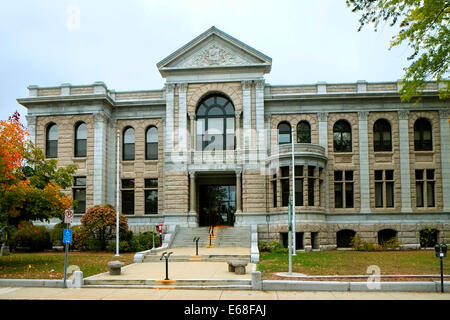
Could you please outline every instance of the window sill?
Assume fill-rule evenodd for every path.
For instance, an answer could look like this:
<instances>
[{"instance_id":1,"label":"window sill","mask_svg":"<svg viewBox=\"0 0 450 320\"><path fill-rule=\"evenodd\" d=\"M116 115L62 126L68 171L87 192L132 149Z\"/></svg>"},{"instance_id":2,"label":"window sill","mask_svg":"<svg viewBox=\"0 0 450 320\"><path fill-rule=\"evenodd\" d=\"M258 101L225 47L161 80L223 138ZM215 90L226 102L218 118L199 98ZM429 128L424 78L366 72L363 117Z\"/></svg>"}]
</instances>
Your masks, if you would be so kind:
<instances>
[{"instance_id":1,"label":"window sill","mask_svg":"<svg viewBox=\"0 0 450 320\"><path fill-rule=\"evenodd\" d=\"M72 161L76 162L74 161L82 162L87 160L87 157L72 157Z\"/></svg>"}]
</instances>

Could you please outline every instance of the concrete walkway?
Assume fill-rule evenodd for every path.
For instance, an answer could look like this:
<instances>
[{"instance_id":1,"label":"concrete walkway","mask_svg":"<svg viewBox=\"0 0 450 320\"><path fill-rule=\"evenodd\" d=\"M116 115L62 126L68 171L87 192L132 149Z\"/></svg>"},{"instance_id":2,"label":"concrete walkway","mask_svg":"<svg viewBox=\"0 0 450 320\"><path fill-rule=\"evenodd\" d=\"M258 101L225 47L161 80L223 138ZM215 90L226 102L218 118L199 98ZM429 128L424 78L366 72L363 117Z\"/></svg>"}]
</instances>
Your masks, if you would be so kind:
<instances>
[{"instance_id":1,"label":"concrete walkway","mask_svg":"<svg viewBox=\"0 0 450 320\"><path fill-rule=\"evenodd\" d=\"M272 291L208 290L180 290L128 289L100 288L80 288L78 289L48 288L0 287L0 300L11 299L27 300L30 299L59 300L450 300L450 293L422 293L400 292L306 292Z\"/></svg>"}]
</instances>

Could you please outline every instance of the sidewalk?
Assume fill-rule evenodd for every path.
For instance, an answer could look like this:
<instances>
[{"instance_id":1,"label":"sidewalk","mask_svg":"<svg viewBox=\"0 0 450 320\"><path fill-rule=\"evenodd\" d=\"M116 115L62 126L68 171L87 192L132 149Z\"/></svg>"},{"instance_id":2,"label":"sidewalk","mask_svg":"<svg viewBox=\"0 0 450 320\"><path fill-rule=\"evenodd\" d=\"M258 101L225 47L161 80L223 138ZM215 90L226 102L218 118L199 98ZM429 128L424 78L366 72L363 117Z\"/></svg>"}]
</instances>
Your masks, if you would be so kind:
<instances>
[{"instance_id":1,"label":"sidewalk","mask_svg":"<svg viewBox=\"0 0 450 320\"><path fill-rule=\"evenodd\" d=\"M25 300L33 299L54 300L450 300L450 293L426 293L404 292L329 292L325 291L321 292L263 291L219 290L180 290L130 289L100 288L80 288L78 289L48 288L0 287L0 300L14 299Z\"/></svg>"}]
</instances>

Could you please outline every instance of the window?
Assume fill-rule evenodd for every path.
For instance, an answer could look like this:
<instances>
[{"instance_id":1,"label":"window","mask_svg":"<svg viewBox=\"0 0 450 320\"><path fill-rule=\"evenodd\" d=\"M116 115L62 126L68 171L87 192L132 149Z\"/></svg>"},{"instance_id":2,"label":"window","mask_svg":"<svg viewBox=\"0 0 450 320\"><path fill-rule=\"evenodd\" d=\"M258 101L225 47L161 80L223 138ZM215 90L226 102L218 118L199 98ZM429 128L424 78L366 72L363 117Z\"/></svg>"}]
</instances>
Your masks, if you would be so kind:
<instances>
[{"instance_id":1,"label":"window","mask_svg":"<svg viewBox=\"0 0 450 320\"><path fill-rule=\"evenodd\" d=\"M146 136L146 160L153 160L158 159L158 130L156 127L152 126L147 129Z\"/></svg>"},{"instance_id":2,"label":"window","mask_svg":"<svg viewBox=\"0 0 450 320\"><path fill-rule=\"evenodd\" d=\"M350 248L351 246L351 242L356 233L354 230L346 229L342 229L344 230L341 230L336 233L336 237L337 247L340 248Z\"/></svg>"},{"instance_id":3,"label":"window","mask_svg":"<svg viewBox=\"0 0 450 320\"><path fill-rule=\"evenodd\" d=\"M122 198L122 213L128 215L133 215L134 213L135 202L134 195L134 179L122 179L122 192L121 190Z\"/></svg>"},{"instance_id":4,"label":"window","mask_svg":"<svg viewBox=\"0 0 450 320\"><path fill-rule=\"evenodd\" d=\"M351 126L347 121L343 120L339 120L334 124L333 129L333 134L334 152L352 152L352 141Z\"/></svg>"},{"instance_id":5,"label":"window","mask_svg":"<svg viewBox=\"0 0 450 320\"><path fill-rule=\"evenodd\" d=\"M304 166L295 166L295 200L296 206L303 206L304 204L303 192L304 182Z\"/></svg>"},{"instance_id":6,"label":"window","mask_svg":"<svg viewBox=\"0 0 450 320\"><path fill-rule=\"evenodd\" d=\"M273 207L276 208L277 206L277 196L278 198L277 191L277 176L275 173L272 177L272 182L271 180L272 185L273 195Z\"/></svg>"},{"instance_id":7,"label":"window","mask_svg":"<svg viewBox=\"0 0 450 320\"><path fill-rule=\"evenodd\" d=\"M73 191L73 199L77 201L77 205L74 211L74 213L81 214L85 213L86 209L86 178L85 176L83 177L74 177L74 183L72 191Z\"/></svg>"},{"instance_id":8,"label":"window","mask_svg":"<svg viewBox=\"0 0 450 320\"><path fill-rule=\"evenodd\" d=\"M289 167L287 166L285 167L281 167L281 179L280 177L281 183L282 202L282 206L287 206L289 205L290 195L290 182Z\"/></svg>"},{"instance_id":9,"label":"window","mask_svg":"<svg viewBox=\"0 0 450 320\"><path fill-rule=\"evenodd\" d=\"M308 166L308 206L314 206L314 195L316 178L315 175L315 167L313 166Z\"/></svg>"},{"instance_id":10,"label":"window","mask_svg":"<svg viewBox=\"0 0 450 320\"><path fill-rule=\"evenodd\" d=\"M397 237L397 231L396 231L392 229L383 229L378 232L378 244L381 245L382 245L388 241L389 241L392 239Z\"/></svg>"},{"instance_id":11,"label":"window","mask_svg":"<svg viewBox=\"0 0 450 320\"><path fill-rule=\"evenodd\" d=\"M233 103L226 97L218 95L215 95L204 98L197 109L197 150L235 150L235 111Z\"/></svg>"},{"instance_id":12,"label":"window","mask_svg":"<svg viewBox=\"0 0 450 320\"><path fill-rule=\"evenodd\" d=\"M57 158L58 150L58 127L57 125L53 123L48 126L46 132L46 157L49 158Z\"/></svg>"},{"instance_id":13,"label":"window","mask_svg":"<svg viewBox=\"0 0 450 320\"><path fill-rule=\"evenodd\" d=\"M420 169L422 170L415 170L416 188L416 207L435 207L435 174L434 169L424 169L426 170Z\"/></svg>"},{"instance_id":14,"label":"window","mask_svg":"<svg viewBox=\"0 0 450 320\"><path fill-rule=\"evenodd\" d=\"M419 118L414 125L414 151L432 151L432 130L430 122L424 118Z\"/></svg>"},{"instance_id":15,"label":"window","mask_svg":"<svg viewBox=\"0 0 450 320\"><path fill-rule=\"evenodd\" d=\"M373 138L374 150L375 152L380 151L392 151L392 145L391 128L390 124L387 120L383 119L379 119L374 123L373 132Z\"/></svg>"},{"instance_id":16,"label":"window","mask_svg":"<svg viewBox=\"0 0 450 320\"><path fill-rule=\"evenodd\" d=\"M291 128L290 124L286 122L283 122L278 125L278 143L279 145L284 144L288 144L292 142L291 139Z\"/></svg>"},{"instance_id":17,"label":"window","mask_svg":"<svg viewBox=\"0 0 450 320\"><path fill-rule=\"evenodd\" d=\"M75 157L86 157L87 153L87 127L85 123L81 122L76 125L75 130Z\"/></svg>"},{"instance_id":18,"label":"window","mask_svg":"<svg viewBox=\"0 0 450 320\"><path fill-rule=\"evenodd\" d=\"M123 139L123 160L134 160L135 158L135 132L133 128L132 127L128 127L124 130Z\"/></svg>"},{"instance_id":19,"label":"window","mask_svg":"<svg viewBox=\"0 0 450 320\"><path fill-rule=\"evenodd\" d=\"M386 207L394 207L394 170L374 170L375 190L375 207L379 208Z\"/></svg>"},{"instance_id":20,"label":"window","mask_svg":"<svg viewBox=\"0 0 450 320\"><path fill-rule=\"evenodd\" d=\"M334 171L334 177L335 199L335 208L354 208L354 192L353 175L353 171L347 171Z\"/></svg>"},{"instance_id":21,"label":"window","mask_svg":"<svg viewBox=\"0 0 450 320\"><path fill-rule=\"evenodd\" d=\"M157 214L158 212L158 179L145 179L144 189L145 195L145 214Z\"/></svg>"},{"instance_id":22,"label":"window","mask_svg":"<svg viewBox=\"0 0 450 320\"><path fill-rule=\"evenodd\" d=\"M300 121L297 126L297 142L300 143L311 143L311 129L310 124L306 121Z\"/></svg>"}]
</instances>

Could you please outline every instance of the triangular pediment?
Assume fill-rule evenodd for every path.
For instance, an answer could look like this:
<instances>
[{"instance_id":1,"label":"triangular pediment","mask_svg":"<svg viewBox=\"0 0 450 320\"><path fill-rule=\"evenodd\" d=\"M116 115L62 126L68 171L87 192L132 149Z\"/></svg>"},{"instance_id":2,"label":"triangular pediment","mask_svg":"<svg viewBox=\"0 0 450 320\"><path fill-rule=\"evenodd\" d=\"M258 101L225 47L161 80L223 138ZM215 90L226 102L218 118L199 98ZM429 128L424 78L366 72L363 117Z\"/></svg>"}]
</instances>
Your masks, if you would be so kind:
<instances>
[{"instance_id":1,"label":"triangular pediment","mask_svg":"<svg viewBox=\"0 0 450 320\"><path fill-rule=\"evenodd\" d=\"M237 68L247 67L248 68L263 68L265 73L270 71L272 59L267 56L254 49L214 27L213 27L170 55L158 63L157 66L163 77L166 72L173 72L191 69Z\"/></svg>"}]
</instances>

